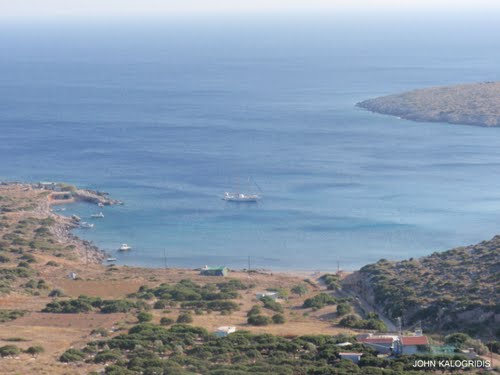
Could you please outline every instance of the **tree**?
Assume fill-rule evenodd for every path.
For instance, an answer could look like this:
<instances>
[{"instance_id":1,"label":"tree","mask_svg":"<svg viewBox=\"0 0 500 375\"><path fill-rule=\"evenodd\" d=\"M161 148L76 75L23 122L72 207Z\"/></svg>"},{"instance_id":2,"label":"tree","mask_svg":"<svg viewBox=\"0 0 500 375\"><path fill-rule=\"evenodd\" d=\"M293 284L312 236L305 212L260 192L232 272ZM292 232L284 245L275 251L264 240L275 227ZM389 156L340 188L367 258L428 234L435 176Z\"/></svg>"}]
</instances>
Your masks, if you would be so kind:
<instances>
[{"instance_id":1,"label":"tree","mask_svg":"<svg viewBox=\"0 0 500 375\"><path fill-rule=\"evenodd\" d=\"M82 361L85 357L85 352L84 354L81 350L70 348L72 349L69 349L60 356L59 361L62 362L73 362Z\"/></svg>"},{"instance_id":2,"label":"tree","mask_svg":"<svg viewBox=\"0 0 500 375\"><path fill-rule=\"evenodd\" d=\"M191 314L187 313L181 313L178 317L176 321L178 323L191 323L193 322L193 318L192 318Z\"/></svg>"},{"instance_id":3,"label":"tree","mask_svg":"<svg viewBox=\"0 0 500 375\"><path fill-rule=\"evenodd\" d=\"M41 346L31 346L25 350L26 353L31 355L33 358L37 358L40 353L44 352L44 348Z\"/></svg>"},{"instance_id":4,"label":"tree","mask_svg":"<svg viewBox=\"0 0 500 375\"><path fill-rule=\"evenodd\" d=\"M154 316L150 313L145 312L141 312L137 315L138 321L142 323L151 321L153 317Z\"/></svg>"},{"instance_id":5,"label":"tree","mask_svg":"<svg viewBox=\"0 0 500 375\"><path fill-rule=\"evenodd\" d=\"M352 309L351 306L347 303L342 302L344 303L340 303L337 305L337 309L336 311L338 316L342 316L347 314L351 312Z\"/></svg>"},{"instance_id":6,"label":"tree","mask_svg":"<svg viewBox=\"0 0 500 375\"><path fill-rule=\"evenodd\" d=\"M285 323L285 319L283 315L281 314L276 314L272 316L272 319L273 323L278 324L283 324Z\"/></svg>"},{"instance_id":7,"label":"tree","mask_svg":"<svg viewBox=\"0 0 500 375\"><path fill-rule=\"evenodd\" d=\"M269 324L270 322L270 318L266 316L262 315L251 315L247 320L248 324L256 326L265 326Z\"/></svg>"},{"instance_id":8,"label":"tree","mask_svg":"<svg viewBox=\"0 0 500 375\"><path fill-rule=\"evenodd\" d=\"M50 297L60 297L65 296L65 293L60 289L54 289L47 295Z\"/></svg>"},{"instance_id":9,"label":"tree","mask_svg":"<svg viewBox=\"0 0 500 375\"><path fill-rule=\"evenodd\" d=\"M173 324L174 322L175 321L171 318L167 317L162 317L160 320L160 324L163 325L167 326Z\"/></svg>"},{"instance_id":10,"label":"tree","mask_svg":"<svg viewBox=\"0 0 500 375\"><path fill-rule=\"evenodd\" d=\"M17 355L20 353L20 349L16 346L12 345L6 345L1 347L0 348L0 357L12 357Z\"/></svg>"},{"instance_id":11,"label":"tree","mask_svg":"<svg viewBox=\"0 0 500 375\"><path fill-rule=\"evenodd\" d=\"M303 284L299 284L291 288L292 293L296 294L300 296L307 294L308 290L308 288Z\"/></svg>"},{"instance_id":12,"label":"tree","mask_svg":"<svg viewBox=\"0 0 500 375\"><path fill-rule=\"evenodd\" d=\"M260 306L256 305L255 305L248 311L247 316L248 317L249 317L253 315L257 315L261 313L261 309Z\"/></svg>"}]
</instances>

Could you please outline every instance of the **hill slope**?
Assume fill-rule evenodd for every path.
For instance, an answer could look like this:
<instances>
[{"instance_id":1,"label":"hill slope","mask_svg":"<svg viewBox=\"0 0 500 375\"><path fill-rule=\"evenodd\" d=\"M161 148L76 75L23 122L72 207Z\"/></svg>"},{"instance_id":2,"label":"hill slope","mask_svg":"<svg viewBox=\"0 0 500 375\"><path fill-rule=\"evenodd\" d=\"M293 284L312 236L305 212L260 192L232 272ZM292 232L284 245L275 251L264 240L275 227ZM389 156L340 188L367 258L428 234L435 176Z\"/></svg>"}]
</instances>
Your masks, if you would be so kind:
<instances>
[{"instance_id":1,"label":"hill slope","mask_svg":"<svg viewBox=\"0 0 500 375\"><path fill-rule=\"evenodd\" d=\"M425 328L445 331L461 327L476 333L490 334L497 330L496 334L500 335L499 323L500 315L500 236L496 236L492 239L470 246L457 248L417 259L412 259L399 262L392 262L381 260L374 264L368 265L352 275L346 282L358 292L393 318L402 317L407 327L421 319Z\"/></svg>"},{"instance_id":2,"label":"hill slope","mask_svg":"<svg viewBox=\"0 0 500 375\"><path fill-rule=\"evenodd\" d=\"M357 106L379 113L397 116L409 120L429 122L442 122L490 127L500 126L500 82L488 82L482 83L451 86L445 87L434 87L416 90L394 95L384 96L359 102Z\"/></svg>"}]
</instances>

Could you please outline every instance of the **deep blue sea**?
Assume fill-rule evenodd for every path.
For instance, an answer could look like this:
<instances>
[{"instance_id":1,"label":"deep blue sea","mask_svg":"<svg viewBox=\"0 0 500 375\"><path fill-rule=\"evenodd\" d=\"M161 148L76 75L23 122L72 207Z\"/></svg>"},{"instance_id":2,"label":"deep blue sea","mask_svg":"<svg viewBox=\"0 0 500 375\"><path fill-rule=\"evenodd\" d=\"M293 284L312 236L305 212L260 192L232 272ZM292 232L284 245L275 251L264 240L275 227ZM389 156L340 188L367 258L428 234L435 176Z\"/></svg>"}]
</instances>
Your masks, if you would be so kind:
<instances>
[{"instance_id":1,"label":"deep blue sea","mask_svg":"<svg viewBox=\"0 0 500 375\"><path fill-rule=\"evenodd\" d=\"M207 264L246 268L249 255L252 267L275 269L334 270L338 266L351 270L380 258L403 259L474 243L500 233L500 129L412 122L371 113L355 107L355 103L367 98L427 86L500 79L500 29L495 16L472 15L467 16L352 14L342 15L221 18L185 17L181 19L8 24L0 26L0 180L61 181L110 192L113 198L124 200L126 205L104 208L105 219L95 221L95 229L75 232L114 254L120 264L163 267L165 253L168 266L197 267ZM222 192L233 189L237 181L255 180L263 199L257 204L237 204L221 201ZM86 218L99 209L85 204L69 205L66 211ZM129 254L115 253L124 241L134 248Z\"/></svg>"}]
</instances>

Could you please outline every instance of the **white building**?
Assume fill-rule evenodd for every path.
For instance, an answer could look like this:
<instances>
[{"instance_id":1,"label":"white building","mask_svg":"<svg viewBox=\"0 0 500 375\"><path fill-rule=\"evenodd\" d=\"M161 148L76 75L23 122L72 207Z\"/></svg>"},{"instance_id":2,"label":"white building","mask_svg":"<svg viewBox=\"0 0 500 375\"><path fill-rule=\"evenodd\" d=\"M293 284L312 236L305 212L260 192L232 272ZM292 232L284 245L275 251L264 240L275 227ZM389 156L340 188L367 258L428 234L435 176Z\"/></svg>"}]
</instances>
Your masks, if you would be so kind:
<instances>
[{"instance_id":1,"label":"white building","mask_svg":"<svg viewBox=\"0 0 500 375\"><path fill-rule=\"evenodd\" d=\"M225 337L232 333L236 332L236 327L234 326L220 326L222 327L218 327L215 333L217 337Z\"/></svg>"},{"instance_id":2,"label":"white building","mask_svg":"<svg viewBox=\"0 0 500 375\"><path fill-rule=\"evenodd\" d=\"M269 297L275 300L279 299L278 293L276 292L259 292L261 293L256 293L256 298L259 300L265 297Z\"/></svg>"},{"instance_id":3,"label":"white building","mask_svg":"<svg viewBox=\"0 0 500 375\"><path fill-rule=\"evenodd\" d=\"M340 352L339 354L341 358L342 359L349 360L357 364L360 360L363 353L351 352Z\"/></svg>"}]
</instances>

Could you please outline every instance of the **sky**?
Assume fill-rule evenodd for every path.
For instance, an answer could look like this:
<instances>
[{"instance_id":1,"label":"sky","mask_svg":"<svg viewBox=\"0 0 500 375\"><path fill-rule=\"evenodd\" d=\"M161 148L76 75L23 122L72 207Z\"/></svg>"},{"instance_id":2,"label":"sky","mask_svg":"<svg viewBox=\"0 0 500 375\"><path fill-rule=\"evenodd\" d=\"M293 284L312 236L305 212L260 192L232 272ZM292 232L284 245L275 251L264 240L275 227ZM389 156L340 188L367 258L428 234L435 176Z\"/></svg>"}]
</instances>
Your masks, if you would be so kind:
<instances>
[{"instance_id":1,"label":"sky","mask_svg":"<svg viewBox=\"0 0 500 375\"><path fill-rule=\"evenodd\" d=\"M443 11L449 10L456 11L484 11L500 9L500 1L496 0L356 0L0 0L0 17L7 18L41 18L65 16L76 16L80 17L91 16L114 16L151 15L158 16L196 13L201 14L226 13L277 12L306 12L376 11L384 10L399 11L428 10Z\"/></svg>"}]
</instances>

